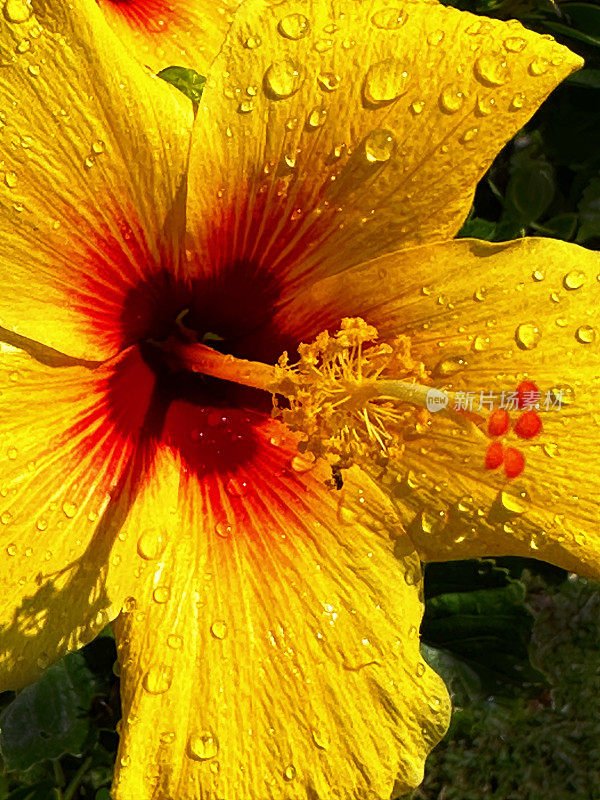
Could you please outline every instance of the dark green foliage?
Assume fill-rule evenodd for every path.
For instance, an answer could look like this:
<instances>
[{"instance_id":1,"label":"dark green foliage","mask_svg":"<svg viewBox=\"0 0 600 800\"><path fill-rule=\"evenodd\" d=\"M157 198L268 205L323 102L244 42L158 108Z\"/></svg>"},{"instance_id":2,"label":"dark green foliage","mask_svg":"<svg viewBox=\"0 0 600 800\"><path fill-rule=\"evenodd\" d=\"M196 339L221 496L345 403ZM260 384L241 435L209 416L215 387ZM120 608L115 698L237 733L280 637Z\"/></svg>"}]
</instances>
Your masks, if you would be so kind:
<instances>
[{"instance_id":1,"label":"dark green foliage","mask_svg":"<svg viewBox=\"0 0 600 800\"><path fill-rule=\"evenodd\" d=\"M175 87L191 100L194 105L197 105L200 101L206 81L206 78L195 71L195 70L179 66L171 66L159 71L158 76Z\"/></svg>"}]
</instances>

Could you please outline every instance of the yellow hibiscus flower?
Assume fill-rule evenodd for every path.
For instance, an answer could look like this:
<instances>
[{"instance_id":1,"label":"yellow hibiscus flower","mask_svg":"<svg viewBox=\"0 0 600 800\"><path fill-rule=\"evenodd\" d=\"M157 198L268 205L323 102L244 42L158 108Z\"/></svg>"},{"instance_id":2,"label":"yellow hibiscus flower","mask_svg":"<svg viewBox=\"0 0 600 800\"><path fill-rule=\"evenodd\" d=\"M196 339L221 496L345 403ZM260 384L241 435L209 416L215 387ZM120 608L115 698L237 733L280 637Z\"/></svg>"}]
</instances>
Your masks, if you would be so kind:
<instances>
[{"instance_id":1,"label":"yellow hibiscus flower","mask_svg":"<svg viewBox=\"0 0 600 800\"><path fill-rule=\"evenodd\" d=\"M3 564L0 586L0 688L18 688L33 680L57 657L80 646L113 620L121 667L123 716L113 795L117 800L384 798L419 784L426 755L446 729L450 704L442 681L421 659L417 634L422 614L420 559L530 553L581 572L598 575L597 416L599 257L573 245L533 239L499 245L452 240L469 208L475 185L499 148L520 128L555 85L582 62L568 50L513 23L484 20L432 3L345 2L249 2L240 9L208 81L190 142L191 113L170 88L129 59L94 3L72 0L14 12L0 32L4 54L0 266L0 512ZM333 430L330 404L315 410L321 428L304 429L301 416L318 395L320 376L375 388ZM461 392L512 393L514 405L505 417L486 407L427 410L426 392L437 388L456 403ZM322 433L323 456L301 454L296 429ZM269 394L272 376L291 404L273 419ZM292 360L302 340L299 366L275 365L285 349Z\"/></svg>"}]
</instances>

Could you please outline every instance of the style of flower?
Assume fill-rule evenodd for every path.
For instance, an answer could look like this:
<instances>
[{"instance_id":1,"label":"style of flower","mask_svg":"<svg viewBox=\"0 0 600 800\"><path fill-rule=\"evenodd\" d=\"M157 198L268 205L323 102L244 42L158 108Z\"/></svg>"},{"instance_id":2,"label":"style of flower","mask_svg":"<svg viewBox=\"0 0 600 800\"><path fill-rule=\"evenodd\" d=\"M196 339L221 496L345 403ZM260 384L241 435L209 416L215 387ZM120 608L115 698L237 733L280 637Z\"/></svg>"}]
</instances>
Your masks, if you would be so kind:
<instances>
[{"instance_id":1,"label":"style of flower","mask_svg":"<svg viewBox=\"0 0 600 800\"><path fill-rule=\"evenodd\" d=\"M3 688L17 688L35 679L53 660L87 642L113 621L121 668L123 719L113 794L117 800L384 798L419 785L426 755L447 728L449 703L444 684L420 656L421 560L531 553L584 574L600 574L598 531L599 256L573 245L536 238L497 245L453 239L469 209L475 186L497 151L581 60L553 41L512 24L482 19L433 3L249 1L241 7L208 79L190 139L192 115L168 87L126 56L94 2L57 0L36 17L14 13L0 31L3 52L13 54L2 72L3 119L0 200L0 533L4 563L0 583L0 663ZM519 435L520 405L506 427L487 403L461 408L458 393L498 397L525 384L562 403L534 409L541 423L530 437ZM510 468L509 448L521 454L522 469ZM502 446L502 459L488 463L494 441Z\"/></svg>"}]
</instances>

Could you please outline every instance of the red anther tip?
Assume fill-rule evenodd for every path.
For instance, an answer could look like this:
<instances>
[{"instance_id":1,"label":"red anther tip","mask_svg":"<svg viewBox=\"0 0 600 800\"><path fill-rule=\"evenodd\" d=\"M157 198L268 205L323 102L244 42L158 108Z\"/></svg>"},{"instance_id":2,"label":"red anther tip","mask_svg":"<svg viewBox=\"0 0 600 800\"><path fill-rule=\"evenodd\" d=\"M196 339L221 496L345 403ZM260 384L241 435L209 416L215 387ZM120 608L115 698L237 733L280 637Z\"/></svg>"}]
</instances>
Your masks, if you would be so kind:
<instances>
[{"instance_id":1,"label":"red anther tip","mask_svg":"<svg viewBox=\"0 0 600 800\"><path fill-rule=\"evenodd\" d=\"M539 434L542 428L542 422L538 413L532 409L524 412L517 421L514 427L515 432L520 438L529 439Z\"/></svg>"},{"instance_id":2,"label":"red anther tip","mask_svg":"<svg viewBox=\"0 0 600 800\"><path fill-rule=\"evenodd\" d=\"M520 475L523 471L525 464L525 459L522 453L517 449L509 446L504 453L504 465L505 473L508 478L514 478Z\"/></svg>"},{"instance_id":3,"label":"red anther tip","mask_svg":"<svg viewBox=\"0 0 600 800\"><path fill-rule=\"evenodd\" d=\"M486 469L496 469L502 464L504 457L504 450L503 445L497 441L490 444L486 452L485 461L485 465Z\"/></svg>"},{"instance_id":4,"label":"red anther tip","mask_svg":"<svg viewBox=\"0 0 600 800\"><path fill-rule=\"evenodd\" d=\"M509 427L510 420L508 412L504 409L497 409L491 413L488 422L488 432L490 436L500 436L506 433Z\"/></svg>"},{"instance_id":5,"label":"red anther tip","mask_svg":"<svg viewBox=\"0 0 600 800\"><path fill-rule=\"evenodd\" d=\"M535 383L531 381L522 381L518 386L516 390L517 398L517 406L521 409L538 403L541 395L540 391Z\"/></svg>"}]
</instances>

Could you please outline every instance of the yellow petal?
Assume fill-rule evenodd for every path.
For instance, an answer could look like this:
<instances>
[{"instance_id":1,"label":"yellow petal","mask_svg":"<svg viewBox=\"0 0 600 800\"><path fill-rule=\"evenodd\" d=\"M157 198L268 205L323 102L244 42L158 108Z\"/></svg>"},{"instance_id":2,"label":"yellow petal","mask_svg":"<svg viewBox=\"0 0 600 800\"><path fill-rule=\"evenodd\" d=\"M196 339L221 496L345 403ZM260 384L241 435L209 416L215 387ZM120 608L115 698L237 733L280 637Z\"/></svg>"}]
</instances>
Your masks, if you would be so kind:
<instances>
[{"instance_id":1,"label":"yellow petal","mask_svg":"<svg viewBox=\"0 0 600 800\"><path fill-rule=\"evenodd\" d=\"M453 237L469 210L476 183L504 143L523 125L558 82L582 64L581 59L553 41L526 30L518 23L487 20L434 3L299 2L288 0L279 3L251 2L238 11L222 52L214 63L195 125L189 196L189 226L197 250L196 271L211 276L242 262L251 276L264 271L289 284L300 276L332 274L401 246Z\"/></svg>"},{"instance_id":2,"label":"yellow petal","mask_svg":"<svg viewBox=\"0 0 600 800\"><path fill-rule=\"evenodd\" d=\"M150 373L135 351L129 351L114 362L98 369L39 362L22 351L0 344L0 554L0 690L19 688L34 680L53 660L91 640L118 612L122 603L121 588L115 579L108 588L106 582L108 569L129 573L128 565L109 559L118 528L122 487L154 384Z\"/></svg>"},{"instance_id":3,"label":"yellow petal","mask_svg":"<svg viewBox=\"0 0 600 800\"><path fill-rule=\"evenodd\" d=\"M400 252L321 283L296 298L274 322L274 331L287 318L289 339L307 338L320 328L337 326L341 316L358 314L377 327L384 338L406 333L411 339L411 355L425 363L434 387L474 394L473 412L489 417L487 399L480 410L481 393L495 393L495 409L524 381L532 381L541 392L539 413L543 432L528 439L519 438L514 429L523 411L509 408L511 433L496 440L523 453L526 467L520 476L508 480L502 469L485 469L485 454L492 440L485 426L462 425L437 412L419 434L407 438L401 462L381 478L395 498L403 521L424 558L438 560L497 554L534 556L584 574L600 575L600 454L600 280L600 255L574 245L547 239L526 239L500 245L464 240Z\"/></svg>"},{"instance_id":4,"label":"yellow petal","mask_svg":"<svg viewBox=\"0 0 600 800\"><path fill-rule=\"evenodd\" d=\"M97 0L111 26L134 57L155 72L172 65L178 65L192 68L206 76L209 66L221 47L238 4L236 0L232 2L200 2L196 0L172 0L167 4L150 0L137 0L124 2L117 0Z\"/></svg>"},{"instance_id":5,"label":"yellow petal","mask_svg":"<svg viewBox=\"0 0 600 800\"><path fill-rule=\"evenodd\" d=\"M420 658L417 632L422 613L419 561L407 536L393 543L387 528L390 501L358 470L348 475L345 488L339 493L323 484L331 470L297 461L297 450L278 424L242 411L226 411L210 423L213 433L220 426L231 454L246 446L237 431L250 424L254 435L250 462L199 477L203 440L211 431L202 420L206 410L176 403L167 420L167 439L185 424L187 445L178 451L161 448L151 476L122 529L130 545L130 569L144 569L144 581L115 625L122 679L123 718L114 789L115 800L193 800L199 797L237 800L241 797L289 800L310 795L331 798L389 798L396 779L399 792L416 786L422 778L424 757L446 728L448 708L445 686ZM163 536L164 549L151 560L140 558L139 535L150 527Z\"/></svg>"},{"instance_id":6,"label":"yellow petal","mask_svg":"<svg viewBox=\"0 0 600 800\"><path fill-rule=\"evenodd\" d=\"M110 31L94 2L54 2L50 11L37 20L25 0L9 0L0 34L3 61L0 103L5 110L0 178L0 325L76 357L95 359L109 357L128 341L123 329L136 315L134 301L140 280L176 270L182 212L180 189L186 166L191 111L183 111L175 89L148 75L123 52L122 45Z\"/></svg>"}]
</instances>

